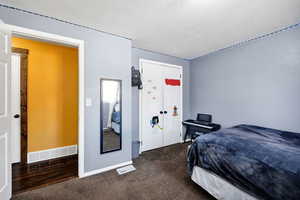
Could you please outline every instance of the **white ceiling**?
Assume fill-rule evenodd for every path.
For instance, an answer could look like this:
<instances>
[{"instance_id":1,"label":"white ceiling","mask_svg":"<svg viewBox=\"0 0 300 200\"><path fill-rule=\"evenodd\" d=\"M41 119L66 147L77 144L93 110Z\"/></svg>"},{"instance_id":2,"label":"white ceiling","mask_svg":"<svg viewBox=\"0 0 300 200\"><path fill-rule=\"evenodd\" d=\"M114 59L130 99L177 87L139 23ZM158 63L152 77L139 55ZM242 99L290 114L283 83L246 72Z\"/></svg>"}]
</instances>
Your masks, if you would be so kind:
<instances>
[{"instance_id":1,"label":"white ceiling","mask_svg":"<svg viewBox=\"0 0 300 200\"><path fill-rule=\"evenodd\" d=\"M12 6L30 11L98 29L107 32L133 39L133 46L136 47L187 59L191 59L234 44L243 41L280 29L289 25L295 24L300 22L300 0L126 0L86 0L82 1L66 0L0 0L0 3Z\"/></svg>"}]
</instances>

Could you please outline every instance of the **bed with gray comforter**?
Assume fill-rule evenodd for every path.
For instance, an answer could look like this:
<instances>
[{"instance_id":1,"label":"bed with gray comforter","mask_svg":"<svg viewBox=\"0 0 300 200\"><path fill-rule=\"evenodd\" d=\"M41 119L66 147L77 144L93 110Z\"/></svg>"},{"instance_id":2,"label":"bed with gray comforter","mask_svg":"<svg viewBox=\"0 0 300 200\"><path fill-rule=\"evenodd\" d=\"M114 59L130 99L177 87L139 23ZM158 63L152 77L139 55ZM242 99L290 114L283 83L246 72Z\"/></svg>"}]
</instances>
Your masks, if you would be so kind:
<instances>
[{"instance_id":1,"label":"bed with gray comforter","mask_svg":"<svg viewBox=\"0 0 300 200\"><path fill-rule=\"evenodd\" d=\"M191 174L194 166L198 166L211 172L226 180L240 189L260 199L285 200L300 200L300 133L289 132L249 125L239 125L231 128L224 129L200 136L193 142L188 153L188 165L189 173Z\"/></svg>"}]
</instances>

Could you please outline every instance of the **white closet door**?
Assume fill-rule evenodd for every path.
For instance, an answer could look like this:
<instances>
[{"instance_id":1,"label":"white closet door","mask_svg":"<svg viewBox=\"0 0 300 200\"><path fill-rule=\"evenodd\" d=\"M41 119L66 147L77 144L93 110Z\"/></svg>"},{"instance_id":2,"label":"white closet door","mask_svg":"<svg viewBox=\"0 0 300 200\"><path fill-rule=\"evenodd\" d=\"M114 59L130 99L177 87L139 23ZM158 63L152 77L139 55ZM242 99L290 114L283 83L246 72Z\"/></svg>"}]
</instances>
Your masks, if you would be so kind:
<instances>
[{"instance_id":1,"label":"white closet door","mask_svg":"<svg viewBox=\"0 0 300 200\"><path fill-rule=\"evenodd\" d=\"M168 85L165 81L163 85L164 95L164 111L168 111L167 112L164 116L164 146L166 146L180 142L181 136L181 116L182 112L181 91L182 84L181 77L181 71L179 68L169 67L164 67L163 71L163 75L164 79L170 79L178 81L179 80L180 81L180 85Z\"/></svg>"},{"instance_id":2,"label":"white closet door","mask_svg":"<svg viewBox=\"0 0 300 200\"><path fill-rule=\"evenodd\" d=\"M163 129L163 115L159 112L163 110L163 78L162 74L163 70L159 65L146 62L142 62L142 66L141 67L143 72L142 74L143 88L141 92L141 98L142 103L141 110L141 119L142 143L142 151L146 151L164 146L163 139L163 131L158 126L152 127L150 122L153 116L159 116L159 126Z\"/></svg>"}]
</instances>

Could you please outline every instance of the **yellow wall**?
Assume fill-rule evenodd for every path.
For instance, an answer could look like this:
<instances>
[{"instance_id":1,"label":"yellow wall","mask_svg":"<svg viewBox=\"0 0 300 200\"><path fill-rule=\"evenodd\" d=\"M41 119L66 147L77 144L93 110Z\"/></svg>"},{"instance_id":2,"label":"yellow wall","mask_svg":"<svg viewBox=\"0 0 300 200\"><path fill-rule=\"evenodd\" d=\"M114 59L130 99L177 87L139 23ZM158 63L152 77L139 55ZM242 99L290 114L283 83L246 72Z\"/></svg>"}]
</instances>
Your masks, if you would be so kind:
<instances>
[{"instance_id":1,"label":"yellow wall","mask_svg":"<svg viewBox=\"0 0 300 200\"><path fill-rule=\"evenodd\" d=\"M29 152L44 150L64 146L77 144L78 114L78 52L76 48L67 47L44 42L13 37L12 40L13 47L25 48L29 50L28 65L28 147Z\"/></svg>"}]
</instances>

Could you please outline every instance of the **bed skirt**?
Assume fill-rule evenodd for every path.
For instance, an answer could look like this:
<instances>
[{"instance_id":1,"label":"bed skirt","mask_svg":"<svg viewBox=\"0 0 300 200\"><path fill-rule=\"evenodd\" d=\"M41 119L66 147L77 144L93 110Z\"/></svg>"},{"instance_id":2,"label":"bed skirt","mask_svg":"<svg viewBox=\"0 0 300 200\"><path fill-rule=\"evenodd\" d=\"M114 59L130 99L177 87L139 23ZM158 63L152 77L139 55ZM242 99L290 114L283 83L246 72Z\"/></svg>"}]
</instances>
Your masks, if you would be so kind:
<instances>
[{"instance_id":1,"label":"bed skirt","mask_svg":"<svg viewBox=\"0 0 300 200\"><path fill-rule=\"evenodd\" d=\"M258 199L254 197L234 186L218 176L211 173L204 169L197 166L194 166L192 176L192 180L199 185L218 200L258 200Z\"/></svg>"}]
</instances>

